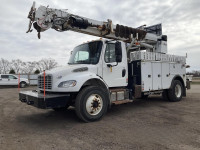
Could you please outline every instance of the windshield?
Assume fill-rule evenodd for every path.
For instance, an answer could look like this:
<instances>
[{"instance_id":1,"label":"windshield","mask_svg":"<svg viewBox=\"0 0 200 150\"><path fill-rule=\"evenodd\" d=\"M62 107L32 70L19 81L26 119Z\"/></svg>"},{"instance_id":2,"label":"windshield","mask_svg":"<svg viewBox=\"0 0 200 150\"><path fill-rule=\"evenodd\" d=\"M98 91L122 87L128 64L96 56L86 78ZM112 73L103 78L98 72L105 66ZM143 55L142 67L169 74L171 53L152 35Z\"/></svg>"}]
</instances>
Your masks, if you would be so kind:
<instances>
[{"instance_id":1,"label":"windshield","mask_svg":"<svg viewBox=\"0 0 200 150\"><path fill-rule=\"evenodd\" d=\"M76 47L75 47L69 60L69 63L67 64L97 64L99 61L99 59L102 47L102 41L94 41L96 42L92 42L80 45Z\"/></svg>"}]
</instances>

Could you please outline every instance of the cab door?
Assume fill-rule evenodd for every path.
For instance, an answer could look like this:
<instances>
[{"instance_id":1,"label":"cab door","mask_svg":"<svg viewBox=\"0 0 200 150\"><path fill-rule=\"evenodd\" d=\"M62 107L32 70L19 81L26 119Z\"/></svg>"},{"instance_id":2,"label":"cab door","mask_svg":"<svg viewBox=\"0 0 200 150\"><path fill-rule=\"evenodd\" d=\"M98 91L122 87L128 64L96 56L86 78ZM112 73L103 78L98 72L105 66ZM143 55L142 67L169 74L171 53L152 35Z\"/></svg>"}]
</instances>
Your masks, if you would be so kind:
<instances>
[{"instance_id":1,"label":"cab door","mask_svg":"<svg viewBox=\"0 0 200 150\"><path fill-rule=\"evenodd\" d=\"M9 85L18 85L18 78L13 75L8 75Z\"/></svg>"},{"instance_id":2,"label":"cab door","mask_svg":"<svg viewBox=\"0 0 200 150\"><path fill-rule=\"evenodd\" d=\"M122 57L121 62L116 63L116 55L115 46L115 42L111 42L113 43L107 43L105 44L105 48L103 56L104 56L103 59L103 79L109 87L114 87L127 86L128 69L127 68L127 59L125 51L125 44L123 43L121 43L122 53Z\"/></svg>"}]
</instances>

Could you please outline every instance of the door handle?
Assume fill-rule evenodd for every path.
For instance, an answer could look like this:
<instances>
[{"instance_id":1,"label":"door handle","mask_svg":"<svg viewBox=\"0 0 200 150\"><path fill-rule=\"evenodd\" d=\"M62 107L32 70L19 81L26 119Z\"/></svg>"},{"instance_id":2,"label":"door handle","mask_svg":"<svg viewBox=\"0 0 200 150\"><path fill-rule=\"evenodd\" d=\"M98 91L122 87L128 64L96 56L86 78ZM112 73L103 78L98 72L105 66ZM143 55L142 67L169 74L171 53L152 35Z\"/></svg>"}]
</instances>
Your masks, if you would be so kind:
<instances>
[{"instance_id":1,"label":"door handle","mask_svg":"<svg viewBox=\"0 0 200 150\"><path fill-rule=\"evenodd\" d=\"M122 72L122 76L123 78L126 74L126 69L123 69Z\"/></svg>"},{"instance_id":2,"label":"door handle","mask_svg":"<svg viewBox=\"0 0 200 150\"><path fill-rule=\"evenodd\" d=\"M108 66L109 68L113 66L111 64L107 64L107 68Z\"/></svg>"}]
</instances>

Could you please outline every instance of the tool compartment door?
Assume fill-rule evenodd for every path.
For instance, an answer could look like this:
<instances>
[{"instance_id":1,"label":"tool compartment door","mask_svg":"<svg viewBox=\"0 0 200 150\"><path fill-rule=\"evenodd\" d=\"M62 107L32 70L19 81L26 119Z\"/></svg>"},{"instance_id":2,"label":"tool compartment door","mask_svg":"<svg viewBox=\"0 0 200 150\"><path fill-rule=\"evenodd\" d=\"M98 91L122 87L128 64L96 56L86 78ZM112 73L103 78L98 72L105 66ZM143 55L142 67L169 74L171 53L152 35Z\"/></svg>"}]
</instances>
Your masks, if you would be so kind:
<instances>
[{"instance_id":1,"label":"tool compartment door","mask_svg":"<svg viewBox=\"0 0 200 150\"><path fill-rule=\"evenodd\" d=\"M171 83L170 72L169 67L170 69L170 64L168 62L164 62L163 64L162 62L162 88L164 89L168 89L170 87Z\"/></svg>"},{"instance_id":2,"label":"tool compartment door","mask_svg":"<svg viewBox=\"0 0 200 150\"><path fill-rule=\"evenodd\" d=\"M152 66L153 78L153 90L158 90L162 89L161 73L161 62L152 62Z\"/></svg>"},{"instance_id":3,"label":"tool compartment door","mask_svg":"<svg viewBox=\"0 0 200 150\"><path fill-rule=\"evenodd\" d=\"M142 91L151 91L152 89L152 67L151 62L141 62L141 69L142 83Z\"/></svg>"}]
</instances>

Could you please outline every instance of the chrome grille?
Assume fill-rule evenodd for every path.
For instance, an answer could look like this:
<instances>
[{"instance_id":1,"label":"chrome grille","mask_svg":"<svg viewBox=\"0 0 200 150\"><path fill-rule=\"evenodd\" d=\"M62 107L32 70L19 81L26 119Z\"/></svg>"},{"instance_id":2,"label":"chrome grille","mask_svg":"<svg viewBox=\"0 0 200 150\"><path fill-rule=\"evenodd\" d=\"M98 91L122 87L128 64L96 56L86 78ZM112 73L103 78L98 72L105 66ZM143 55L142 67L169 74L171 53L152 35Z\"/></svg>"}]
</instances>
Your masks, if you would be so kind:
<instances>
[{"instance_id":1,"label":"chrome grille","mask_svg":"<svg viewBox=\"0 0 200 150\"><path fill-rule=\"evenodd\" d=\"M52 76L50 75L45 75L45 89L52 89ZM38 78L38 88L40 88L44 89L44 76L43 75L39 75Z\"/></svg>"}]
</instances>

